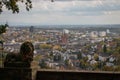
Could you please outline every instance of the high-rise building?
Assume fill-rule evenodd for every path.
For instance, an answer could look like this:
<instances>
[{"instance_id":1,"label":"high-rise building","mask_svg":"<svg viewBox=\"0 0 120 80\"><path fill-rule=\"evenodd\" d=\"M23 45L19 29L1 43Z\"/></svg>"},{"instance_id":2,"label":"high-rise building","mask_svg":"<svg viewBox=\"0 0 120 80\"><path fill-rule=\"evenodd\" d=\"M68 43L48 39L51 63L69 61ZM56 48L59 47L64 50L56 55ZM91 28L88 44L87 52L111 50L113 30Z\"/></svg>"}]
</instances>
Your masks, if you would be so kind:
<instances>
[{"instance_id":1,"label":"high-rise building","mask_svg":"<svg viewBox=\"0 0 120 80\"><path fill-rule=\"evenodd\" d=\"M34 27L32 25L29 29L30 32L32 33L34 31Z\"/></svg>"}]
</instances>

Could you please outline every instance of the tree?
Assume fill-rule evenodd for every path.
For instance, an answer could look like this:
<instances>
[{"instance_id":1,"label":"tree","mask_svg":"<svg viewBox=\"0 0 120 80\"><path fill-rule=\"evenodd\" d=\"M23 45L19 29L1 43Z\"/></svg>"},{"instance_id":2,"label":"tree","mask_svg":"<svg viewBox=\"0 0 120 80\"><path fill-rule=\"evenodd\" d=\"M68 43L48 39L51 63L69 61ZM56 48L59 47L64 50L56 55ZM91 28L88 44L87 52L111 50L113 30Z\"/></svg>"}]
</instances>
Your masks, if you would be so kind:
<instances>
[{"instance_id":1,"label":"tree","mask_svg":"<svg viewBox=\"0 0 120 80\"><path fill-rule=\"evenodd\" d=\"M44 60L41 60L41 62L39 62L39 66L42 68L47 68L47 65Z\"/></svg>"},{"instance_id":2,"label":"tree","mask_svg":"<svg viewBox=\"0 0 120 80\"><path fill-rule=\"evenodd\" d=\"M68 70L69 69L74 69L74 67L70 60L68 59L66 59L65 62L64 62Z\"/></svg>"},{"instance_id":3,"label":"tree","mask_svg":"<svg viewBox=\"0 0 120 80\"><path fill-rule=\"evenodd\" d=\"M104 43L103 48L103 52L106 53L107 51L107 47Z\"/></svg>"},{"instance_id":4,"label":"tree","mask_svg":"<svg viewBox=\"0 0 120 80\"><path fill-rule=\"evenodd\" d=\"M63 48L59 45L54 45L53 48L53 50L57 50L61 51L62 49Z\"/></svg>"},{"instance_id":5,"label":"tree","mask_svg":"<svg viewBox=\"0 0 120 80\"><path fill-rule=\"evenodd\" d=\"M14 13L19 13L19 7L18 3L20 3L20 2L24 4L25 4L26 10L28 11L32 8L32 4L31 0L0 0L0 15L3 11L3 7L4 7L8 10L10 10ZM6 27L8 27L8 25L6 24L4 25L0 25L0 34L7 32L6 31Z\"/></svg>"},{"instance_id":6,"label":"tree","mask_svg":"<svg viewBox=\"0 0 120 80\"><path fill-rule=\"evenodd\" d=\"M99 55L98 54L94 54L94 58L97 62L99 59Z\"/></svg>"},{"instance_id":7,"label":"tree","mask_svg":"<svg viewBox=\"0 0 120 80\"><path fill-rule=\"evenodd\" d=\"M3 6L5 6L7 10L10 10L14 13L19 13L19 7L18 3L20 3L20 2L24 4L25 4L27 12L28 11L32 8L32 1L30 0L0 0L0 15L2 11L3 13ZM51 0L51 2L54 2L54 0Z\"/></svg>"},{"instance_id":8,"label":"tree","mask_svg":"<svg viewBox=\"0 0 120 80\"><path fill-rule=\"evenodd\" d=\"M61 54L56 54L54 57L54 61L61 61L62 57Z\"/></svg>"},{"instance_id":9,"label":"tree","mask_svg":"<svg viewBox=\"0 0 120 80\"><path fill-rule=\"evenodd\" d=\"M80 62L80 68L85 69L87 69L89 66L88 62L85 61L87 60L81 59Z\"/></svg>"},{"instance_id":10,"label":"tree","mask_svg":"<svg viewBox=\"0 0 120 80\"><path fill-rule=\"evenodd\" d=\"M103 66L102 70L105 71L114 71L114 68L111 66Z\"/></svg>"},{"instance_id":11,"label":"tree","mask_svg":"<svg viewBox=\"0 0 120 80\"><path fill-rule=\"evenodd\" d=\"M52 47L52 45L50 44L41 44L40 47L40 49L51 49Z\"/></svg>"},{"instance_id":12,"label":"tree","mask_svg":"<svg viewBox=\"0 0 120 80\"><path fill-rule=\"evenodd\" d=\"M77 57L79 60L82 59L82 53L81 52L77 54Z\"/></svg>"},{"instance_id":13,"label":"tree","mask_svg":"<svg viewBox=\"0 0 120 80\"><path fill-rule=\"evenodd\" d=\"M6 24L4 25L0 25L0 34L5 33L6 32L6 28L9 26Z\"/></svg>"},{"instance_id":14,"label":"tree","mask_svg":"<svg viewBox=\"0 0 120 80\"><path fill-rule=\"evenodd\" d=\"M0 3L0 15L3 11L3 7L4 5L6 9L9 10L10 10L14 13L19 13L19 7L18 3L20 3L20 2L24 4L25 4L26 10L29 11L32 7L32 1L30 0L1 0Z\"/></svg>"},{"instance_id":15,"label":"tree","mask_svg":"<svg viewBox=\"0 0 120 80\"><path fill-rule=\"evenodd\" d=\"M19 7L18 3L21 2L25 4L26 5L26 9L28 12L30 8L31 9L32 8L32 4L31 0L0 0L0 15L3 11L3 7L4 5L6 9L9 10L10 10L14 13L19 13ZM6 28L8 27L8 24L4 24L6 25L0 25L0 36L1 34L6 32Z\"/></svg>"}]
</instances>

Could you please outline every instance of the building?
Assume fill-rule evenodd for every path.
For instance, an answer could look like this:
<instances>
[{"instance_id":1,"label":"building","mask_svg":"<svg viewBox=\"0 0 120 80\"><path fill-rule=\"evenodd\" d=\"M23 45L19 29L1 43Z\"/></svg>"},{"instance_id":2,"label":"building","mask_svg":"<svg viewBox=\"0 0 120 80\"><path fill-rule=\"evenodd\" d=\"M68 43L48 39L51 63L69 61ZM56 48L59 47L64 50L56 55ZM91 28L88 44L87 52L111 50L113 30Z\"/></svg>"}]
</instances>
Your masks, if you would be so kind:
<instances>
[{"instance_id":1,"label":"building","mask_svg":"<svg viewBox=\"0 0 120 80\"><path fill-rule=\"evenodd\" d=\"M97 31L93 31L90 33L90 37L94 38L98 37L98 32Z\"/></svg>"},{"instance_id":2,"label":"building","mask_svg":"<svg viewBox=\"0 0 120 80\"><path fill-rule=\"evenodd\" d=\"M64 29L62 33L61 40L62 40L62 44L67 44L68 42L69 30Z\"/></svg>"},{"instance_id":3,"label":"building","mask_svg":"<svg viewBox=\"0 0 120 80\"><path fill-rule=\"evenodd\" d=\"M99 36L102 37L106 36L106 32L105 31L101 31L100 33L99 31Z\"/></svg>"}]
</instances>

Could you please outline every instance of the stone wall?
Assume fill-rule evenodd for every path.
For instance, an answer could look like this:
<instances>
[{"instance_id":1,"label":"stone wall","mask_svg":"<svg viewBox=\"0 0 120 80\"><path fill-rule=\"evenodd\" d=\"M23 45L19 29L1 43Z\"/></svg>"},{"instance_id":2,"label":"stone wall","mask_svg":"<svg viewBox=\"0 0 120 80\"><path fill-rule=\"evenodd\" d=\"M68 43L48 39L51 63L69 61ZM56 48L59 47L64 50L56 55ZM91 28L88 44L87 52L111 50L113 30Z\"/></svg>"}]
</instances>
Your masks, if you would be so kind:
<instances>
[{"instance_id":1,"label":"stone wall","mask_svg":"<svg viewBox=\"0 0 120 80\"><path fill-rule=\"evenodd\" d=\"M64 71L48 70L38 70L36 74L36 80L120 80L120 72L106 72L100 71L102 72L85 71ZM32 69L28 68L21 68L23 69L19 68L0 68L0 80L32 80L31 76L32 77L31 71L32 73Z\"/></svg>"},{"instance_id":2,"label":"stone wall","mask_svg":"<svg viewBox=\"0 0 120 80\"><path fill-rule=\"evenodd\" d=\"M32 80L32 78L31 71L33 71L29 68L0 68L0 80Z\"/></svg>"},{"instance_id":3,"label":"stone wall","mask_svg":"<svg viewBox=\"0 0 120 80\"><path fill-rule=\"evenodd\" d=\"M120 73L108 72L96 72L82 71L77 72L79 71L37 71L36 78L36 80L120 80Z\"/></svg>"}]
</instances>

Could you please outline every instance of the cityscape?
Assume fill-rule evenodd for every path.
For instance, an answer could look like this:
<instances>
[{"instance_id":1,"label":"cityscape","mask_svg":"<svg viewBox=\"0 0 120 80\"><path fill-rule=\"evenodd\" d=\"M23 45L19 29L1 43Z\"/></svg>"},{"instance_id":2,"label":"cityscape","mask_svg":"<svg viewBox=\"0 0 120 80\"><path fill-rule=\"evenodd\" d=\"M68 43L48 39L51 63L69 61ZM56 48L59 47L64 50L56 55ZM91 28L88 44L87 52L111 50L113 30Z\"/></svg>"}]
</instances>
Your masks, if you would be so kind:
<instances>
[{"instance_id":1,"label":"cityscape","mask_svg":"<svg viewBox=\"0 0 120 80\"><path fill-rule=\"evenodd\" d=\"M5 59L6 54L15 53L19 53L20 45L25 41L31 41L33 44L35 48L34 53L34 63L36 63L32 66L37 66L39 70L40 69L44 69L63 70L78 70L97 71L120 71L120 25L114 26L116 25L106 25L102 26L100 25L96 25L96 27L92 25L89 25L85 27L82 25L58 25L62 27L57 27L57 25L51 26L53 25L47 25L46 27L44 26L39 26L15 27L11 27L13 26L8 27L6 33L2 34L1 37L4 43L3 48L3 56Z\"/></svg>"},{"instance_id":2,"label":"cityscape","mask_svg":"<svg viewBox=\"0 0 120 80\"><path fill-rule=\"evenodd\" d=\"M120 0L1 0L0 3L0 74L0 80L120 80Z\"/></svg>"}]
</instances>

